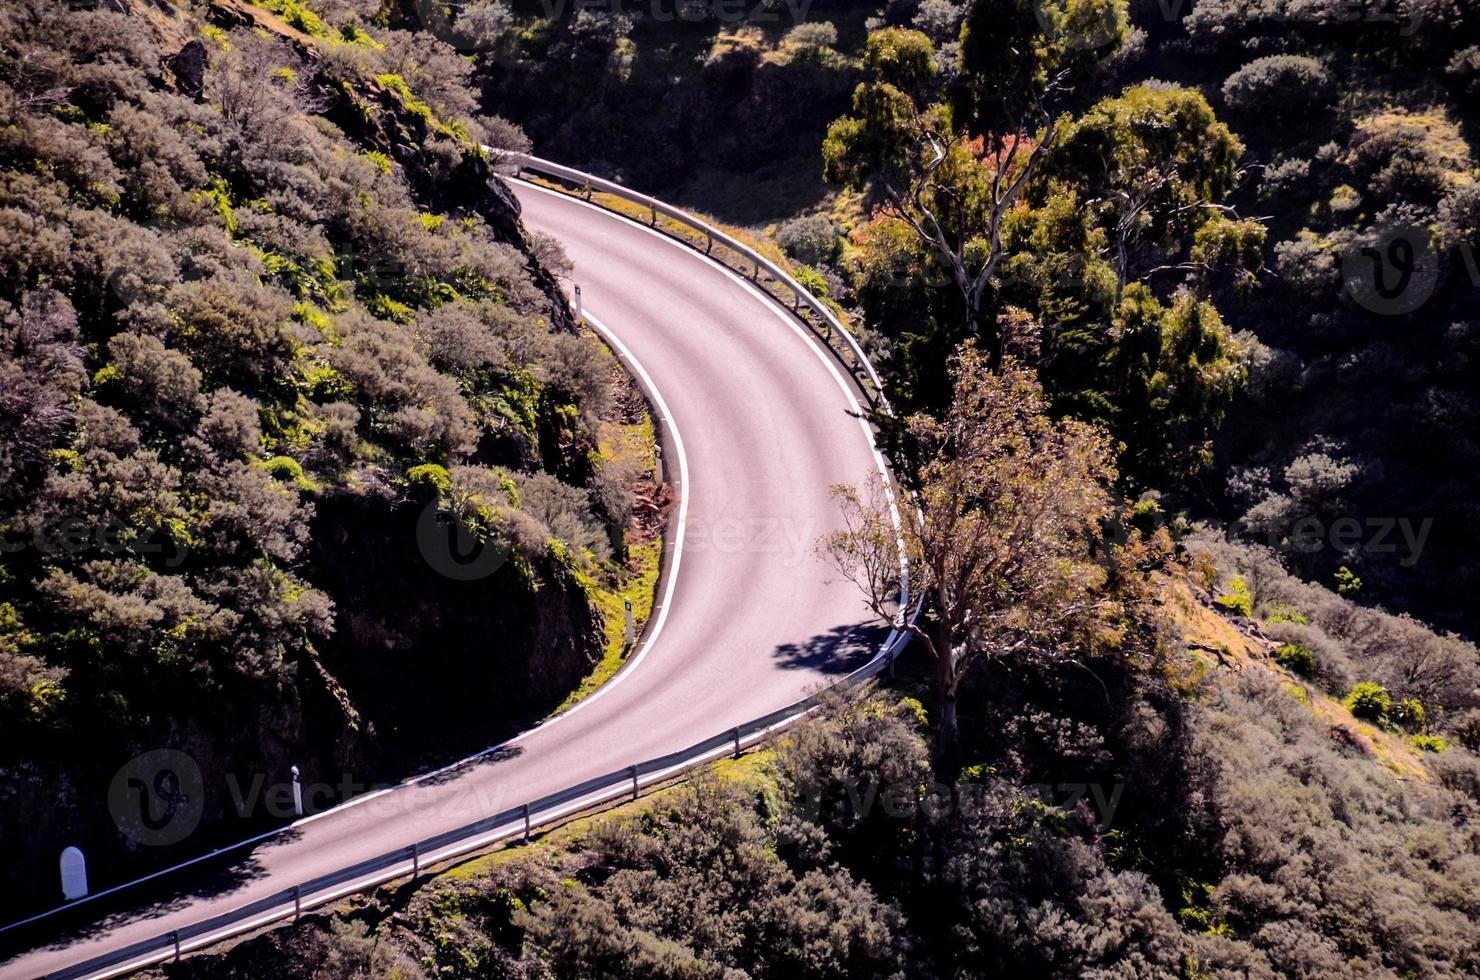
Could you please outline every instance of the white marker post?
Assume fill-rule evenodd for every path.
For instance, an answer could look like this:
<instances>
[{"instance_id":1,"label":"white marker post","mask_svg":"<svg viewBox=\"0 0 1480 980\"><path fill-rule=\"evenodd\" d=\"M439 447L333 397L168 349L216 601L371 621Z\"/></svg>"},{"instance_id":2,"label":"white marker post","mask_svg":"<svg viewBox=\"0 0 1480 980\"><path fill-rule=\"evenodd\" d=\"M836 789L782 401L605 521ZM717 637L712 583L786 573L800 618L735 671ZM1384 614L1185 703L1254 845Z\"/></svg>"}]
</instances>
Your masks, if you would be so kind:
<instances>
[{"instance_id":1,"label":"white marker post","mask_svg":"<svg viewBox=\"0 0 1480 980\"><path fill-rule=\"evenodd\" d=\"M290 769L292 780L292 784L294 807L295 815L300 818L304 816L304 810L302 788L300 781L300 770L297 765L293 765Z\"/></svg>"},{"instance_id":2,"label":"white marker post","mask_svg":"<svg viewBox=\"0 0 1480 980\"><path fill-rule=\"evenodd\" d=\"M69 846L62 851L60 858L60 870L62 891L66 901L72 901L84 897L89 893L85 859L83 852L75 846Z\"/></svg>"},{"instance_id":3,"label":"white marker post","mask_svg":"<svg viewBox=\"0 0 1480 980\"><path fill-rule=\"evenodd\" d=\"M630 599L624 599L625 620L624 631L625 644L630 648L635 642L635 629L632 603Z\"/></svg>"},{"instance_id":4,"label":"white marker post","mask_svg":"<svg viewBox=\"0 0 1480 980\"><path fill-rule=\"evenodd\" d=\"M584 324L584 319L582 289L579 284L574 284L574 296L575 316L578 324Z\"/></svg>"}]
</instances>

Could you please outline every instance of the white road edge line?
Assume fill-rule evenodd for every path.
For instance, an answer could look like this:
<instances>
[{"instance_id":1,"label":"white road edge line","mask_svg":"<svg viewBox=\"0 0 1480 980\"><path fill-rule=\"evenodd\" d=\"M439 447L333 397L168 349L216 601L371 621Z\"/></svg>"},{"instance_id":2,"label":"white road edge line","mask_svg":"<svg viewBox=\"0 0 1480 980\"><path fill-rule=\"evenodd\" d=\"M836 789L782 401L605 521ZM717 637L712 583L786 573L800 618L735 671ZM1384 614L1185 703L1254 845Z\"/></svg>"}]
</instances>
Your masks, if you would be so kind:
<instances>
[{"instance_id":1,"label":"white road edge line","mask_svg":"<svg viewBox=\"0 0 1480 980\"><path fill-rule=\"evenodd\" d=\"M686 530L689 501L691 496L688 462L682 437L671 410L646 369L614 332L588 309L583 309L583 317L637 374L641 384L660 416L660 424L671 436L678 459L679 505L676 518L670 567L665 570L666 583L656 619L646 631L639 649L624 662L616 673L587 697L567 710L498 744L440 768L402 781L393 786L352 799L332 808L296 821L288 827L299 827L384 795L441 775L520 742L535 733L546 730L600 698L631 674L657 641L667 620L677 582Z\"/></svg>"},{"instance_id":2,"label":"white road edge line","mask_svg":"<svg viewBox=\"0 0 1480 980\"><path fill-rule=\"evenodd\" d=\"M691 485L685 448L677 423L663 396L642 364L613 331L588 310L583 310L584 317L621 356L638 375L661 418L661 426L671 435L678 458L679 470L679 506L674 534L671 567L665 571L667 580L657 617L638 651L622 664L617 673L584 699L542 726L546 728L562 719L567 718L599 699L632 674L656 642L668 617L677 581L686 529L688 509L691 493ZM516 736L512 743L542 728L538 727Z\"/></svg>"}]
</instances>

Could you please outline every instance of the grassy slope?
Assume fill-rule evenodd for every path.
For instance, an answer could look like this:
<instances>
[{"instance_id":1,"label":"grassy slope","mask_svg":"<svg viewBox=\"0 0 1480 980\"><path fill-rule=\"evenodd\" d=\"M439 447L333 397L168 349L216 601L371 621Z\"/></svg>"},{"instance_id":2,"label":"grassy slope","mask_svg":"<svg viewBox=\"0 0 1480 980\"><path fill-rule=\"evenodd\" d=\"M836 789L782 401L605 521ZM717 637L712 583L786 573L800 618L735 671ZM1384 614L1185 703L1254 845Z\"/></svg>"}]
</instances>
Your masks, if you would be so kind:
<instances>
[{"instance_id":1,"label":"grassy slope","mask_svg":"<svg viewBox=\"0 0 1480 980\"><path fill-rule=\"evenodd\" d=\"M645 522L636 514L626 530L627 558L619 565L617 580L610 582L587 580L588 593L603 622L605 640L601 660L554 712L561 713L588 697L618 671L633 648L625 639L625 603L631 601L636 636L640 636L651 614L662 569L664 520L659 512L657 523ZM657 454L657 439L652 411L628 380L628 410L618 418L602 422L598 429L598 449L602 456L633 474L631 484L636 495L658 494L660 476ZM623 372L614 355L605 347L614 375Z\"/></svg>"}]
</instances>

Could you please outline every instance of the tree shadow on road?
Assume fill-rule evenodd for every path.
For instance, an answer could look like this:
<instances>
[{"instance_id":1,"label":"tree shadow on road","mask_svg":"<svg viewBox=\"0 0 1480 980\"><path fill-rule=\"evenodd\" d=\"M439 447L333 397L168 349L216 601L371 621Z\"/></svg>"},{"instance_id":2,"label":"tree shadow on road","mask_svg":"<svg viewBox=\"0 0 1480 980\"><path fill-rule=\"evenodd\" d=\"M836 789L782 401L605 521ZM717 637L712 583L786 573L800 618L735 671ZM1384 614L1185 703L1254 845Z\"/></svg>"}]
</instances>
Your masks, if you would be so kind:
<instances>
[{"instance_id":1,"label":"tree shadow on road","mask_svg":"<svg viewBox=\"0 0 1480 980\"><path fill-rule=\"evenodd\" d=\"M472 770L498 764L522 755L522 747L505 745L496 747L431 774L424 774L418 777L418 782L427 785L439 785L451 782L465 775Z\"/></svg>"},{"instance_id":2,"label":"tree shadow on road","mask_svg":"<svg viewBox=\"0 0 1480 980\"><path fill-rule=\"evenodd\" d=\"M889 634L888 627L875 624L854 624L834 628L800 643L779 645L772 654L787 668L813 671L825 674L839 674L846 673L864 664L876 654Z\"/></svg>"}]
</instances>

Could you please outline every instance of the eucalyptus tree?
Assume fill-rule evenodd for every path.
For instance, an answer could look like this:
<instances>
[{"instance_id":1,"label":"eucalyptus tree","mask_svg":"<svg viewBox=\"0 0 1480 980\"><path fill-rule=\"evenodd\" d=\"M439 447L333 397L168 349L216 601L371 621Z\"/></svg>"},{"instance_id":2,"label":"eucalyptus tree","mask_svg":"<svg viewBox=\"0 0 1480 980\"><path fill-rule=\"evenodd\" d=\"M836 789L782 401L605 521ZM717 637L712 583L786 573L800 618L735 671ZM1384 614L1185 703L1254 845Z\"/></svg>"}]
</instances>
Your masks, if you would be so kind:
<instances>
[{"instance_id":1,"label":"eucalyptus tree","mask_svg":"<svg viewBox=\"0 0 1480 980\"><path fill-rule=\"evenodd\" d=\"M1108 486L1114 476L1110 443L1098 429L1076 420L1051 420L1036 377L1009 359L995 372L985 355L968 343L957 356L953 404L942 419L919 413L905 423L908 434L923 462L918 475L917 512L909 515L898 532L880 488L837 487L845 525L822 540L821 553L844 577L857 585L876 615L912 633L935 664L941 742L947 746L957 739L957 691L973 664L994 659L1026 664L1070 659L1119 642L1126 612L1111 586L1117 574L1096 552L1102 524L1113 515ZM900 586L900 542L907 557L912 591L928 600L927 612L914 622L893 606Z\"/></svg>"}]
</instances>

